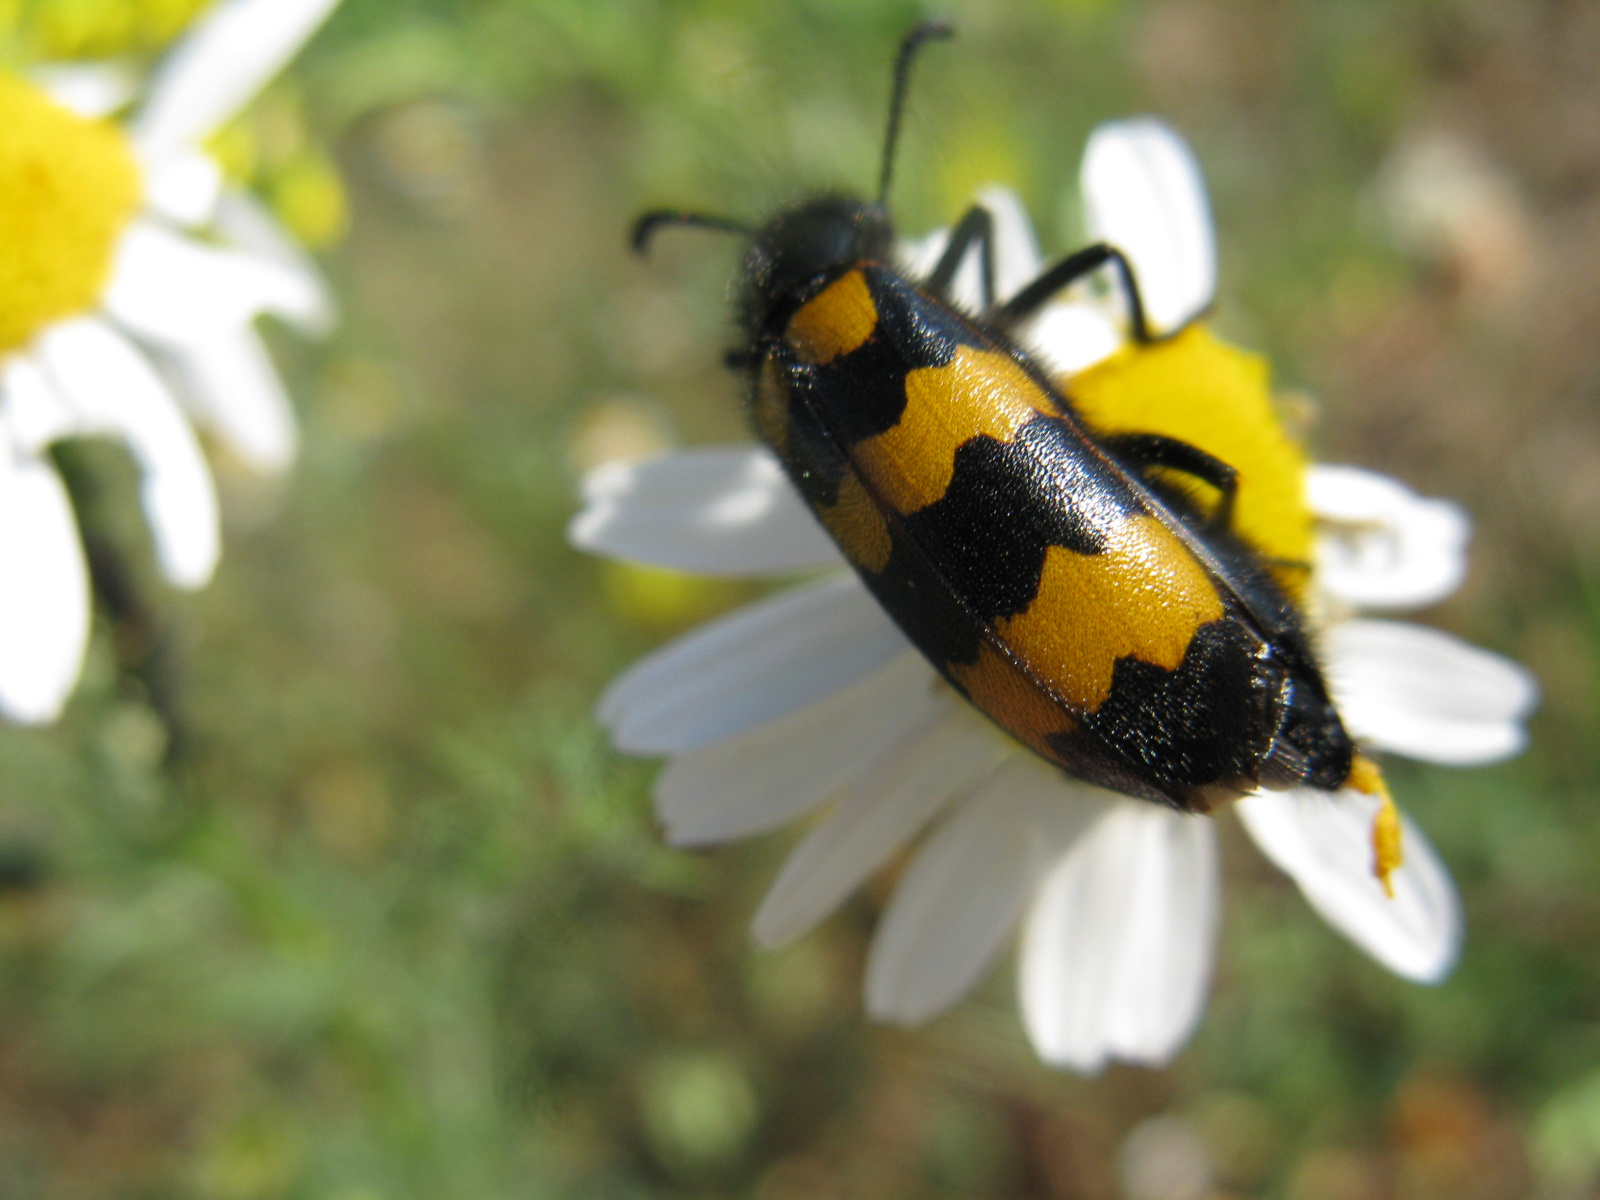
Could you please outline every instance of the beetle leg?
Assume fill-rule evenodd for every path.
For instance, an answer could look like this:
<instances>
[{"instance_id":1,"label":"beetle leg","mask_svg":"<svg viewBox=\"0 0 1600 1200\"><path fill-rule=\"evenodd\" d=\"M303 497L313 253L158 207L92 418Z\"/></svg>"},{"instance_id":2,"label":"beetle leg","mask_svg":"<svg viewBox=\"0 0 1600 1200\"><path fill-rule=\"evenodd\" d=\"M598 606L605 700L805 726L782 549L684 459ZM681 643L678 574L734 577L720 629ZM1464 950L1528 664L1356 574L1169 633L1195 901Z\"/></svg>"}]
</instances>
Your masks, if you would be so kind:
<instances>
[{"instance_id":1,"label":"beetle leg","mask_svg":"<svg viewBox=\"0 0 1600 1200\"><path fill-rule=\"evenodd\" d=\"M964 215L951 232L947 245L939 261L924 282L925 288L941 300L948 300L950 287L969 247L976 241L979 250L980 262L981 310L987 314L995 305L995 294L993 253L993 218L987 209L975 205Z\"/></svg>"},{"instance_id":2,"label":"beetle leg","mask_svg":"<svg viewBox=\"0 0 1600 1200\"><path fill-rule=\"evenodd\" d=\"M1109 263L1114 266L1127 299L1129 322L1133 339L1140 344L1163 340L1178 332L1157 336L1150 331L1140 290L1130 264L1121 251L1105 243L1096 243L1073 253L1050 267L995 311L994 321L1003 328L1009 328L1032 316L1058 292Z\"/></svg>"},{"instance_id":3,"label":"beetle leg","mask_svg":"<svg viewBox=\"0 0 1600 1200\"><path fill-rule=\"evenodd\" d=\"M1146 433L1131 433L1102 437L1098 439L1110 452L1142 469L1165 468L1188 474L1215 488L1221 497L1207 522L1214 529L1227 530L1231 526L1238 485L1238 475L1235 468L1187 442L1163 435Z\"/></svg>"}]
</instances>

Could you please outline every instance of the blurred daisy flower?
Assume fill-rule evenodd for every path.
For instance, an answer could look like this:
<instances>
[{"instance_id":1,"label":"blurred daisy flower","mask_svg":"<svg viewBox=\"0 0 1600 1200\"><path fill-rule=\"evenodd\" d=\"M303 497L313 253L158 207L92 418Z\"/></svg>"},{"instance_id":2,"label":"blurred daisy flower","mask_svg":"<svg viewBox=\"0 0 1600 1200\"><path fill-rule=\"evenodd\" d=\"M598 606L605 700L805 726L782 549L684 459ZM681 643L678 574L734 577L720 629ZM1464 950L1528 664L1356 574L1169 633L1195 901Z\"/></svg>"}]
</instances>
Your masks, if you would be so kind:
<instances>
[{"instance_id":1,"label":"blurred daisy flower","mask_svg":"<svg viewBox=\"0 0 1600 1200\"><path fill-rule=\"evenodd\" d=\"M311 332L327 326L331 309L315 269L267 211L248 195L230 187L201 145L290 60L338 0L221 0L170 51L141 90L118 68L105 65L45 65L25 77L0 72L0 555L11 582L0 596L0 715L24 723L54 719L77 679L88 637L90 610L88 574L68 497L47 453L64 438L102 434L123 440L141 471L141 498L161 570L170 582L191 590L209 581L220 551L214 484L189 419L208 427L249 466L281 471L295 455L293 411L253 322L269 312Z\"/></svg>"},{"instance_id":2,"label":"blurred daisy flower","mask_svg":"<svg viewBox=\"0 0 1600 1200\"><path fill-rule=\"evenodd\" d=\"M803 934L919 836L873 938L865 1001L874 1017L915 1025L947 1009L973 986L1021 918L1020 997L1028 1035L1044 1060L1088 1073L1116 1060L1158 1066L1182 1048L1204 1008L1218 922L1219 860L1214 823L1072 780L1002 735L939 678L859 583L765 447L695 449L591 472L570 538L585 550L687 571L757 576L837 568L823 577L717 620L634 665L604 695L598 713L623 751L671 757L654 790L668 840L693 847L750 835L814 815L753 919L757 942L773 946ZM1282 571L1281 581L1318 627L1325 669L1347 727L1366 747L1445 764L1487 763L1517 752L1536 692L1520 667L1436 630L1357 614L1429 605L1454 591L1463 576L1468 524L1460 510L1360 468L1310 465L1275 415L1266 363L1217 339L1199 319L1215 288L1213 236L1203 181L1185 143L1158 121L1134 120L1103 125L1089 141L1080 177L1091 239L1120 246L1136 268L1152 327L1175 335L1151 345L1125 344L1114 299L1083 287L1042 312L1023 334L1096 429L1158 431L1193 443L1239 470L1235 527ZM1374 869L1375 797L1303 789L1252 794L1234 805L1247 832L1331 924L1399 976L1432 983L1451 970L1462 938L1460 909L1449 877L1420 830L1402 818L1404 859L1384 886ZM996 221L996 287L1003 298L1037 275L1041 259L1018 201L994 189L979 198ZM926 271L945 244L943 233L904 250L907 267ZM957 297L976 309L979 268L970 260L957 277Z\"/></svg>"}]
</instances>

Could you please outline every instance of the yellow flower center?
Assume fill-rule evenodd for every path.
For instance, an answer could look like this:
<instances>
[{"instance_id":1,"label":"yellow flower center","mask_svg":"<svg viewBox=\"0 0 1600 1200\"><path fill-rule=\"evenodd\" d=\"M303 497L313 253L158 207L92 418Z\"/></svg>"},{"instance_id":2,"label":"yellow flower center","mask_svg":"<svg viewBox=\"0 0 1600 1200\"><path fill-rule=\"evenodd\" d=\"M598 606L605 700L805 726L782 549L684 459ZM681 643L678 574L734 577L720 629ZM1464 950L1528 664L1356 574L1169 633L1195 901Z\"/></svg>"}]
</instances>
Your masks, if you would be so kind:
<instances>
[{"instance_id":1,"label":"yellow flower center","mask_svg":"<svg viewBox=\"0 0 1600 1200\"><path fill-rule=\"evenodd\" d=\"M1170 340L1146 346L1131 345L1067 381L1065 390L1092 427L1103 433L1143 432L1163 434L1190 443L1235 468L1239 476L1232 528L1260 554L1290 598L1303 608L1309 590L1314 521L1306 499L1305 477L1308 464L1304 450L1285 430L1273 402L1266 359L1221 342L1204 324L1195 323ZM1186 476L1173 475L1174 482L1195 483Z\"/></svg>"},{"instance_id":2,"label":"yellow flower center","mask_svg":"<svg viewBox=\"0 0 1600 1200\"><path fill-rule=\"evenodd\" d=\"M140 201L140 173L127 138L111 123L81 118L56 103L37 87L13 75L0 73L0 355L28 343L45 325L93 309L109 278L117 240Z\"/></svg>"}]
</instances>

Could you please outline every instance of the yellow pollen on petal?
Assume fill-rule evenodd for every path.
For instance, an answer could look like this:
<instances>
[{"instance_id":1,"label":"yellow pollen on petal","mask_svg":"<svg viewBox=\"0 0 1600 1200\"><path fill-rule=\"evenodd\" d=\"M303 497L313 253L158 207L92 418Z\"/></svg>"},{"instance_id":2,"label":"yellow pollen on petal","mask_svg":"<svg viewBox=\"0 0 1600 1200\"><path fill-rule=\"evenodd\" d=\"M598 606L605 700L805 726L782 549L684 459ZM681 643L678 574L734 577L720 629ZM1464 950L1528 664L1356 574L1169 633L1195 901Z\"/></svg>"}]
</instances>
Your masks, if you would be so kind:
<instances>
[{"instance_id":1,"label":"yellow pollen on petal","mask_svg":"<svg viewBox=\"0 0 1600 1200\"><path fill-rule=\"evenodd\" d=\"M1238 474L1233 530L1262 555L1277 581L1293 601L1303 608L1309 592L1314 520L1306 498L1307 454L1287 432L1274 404L1267 361L1223 342L1198 321L1171 339L1149 345L1127 345L1110 357L1065 381L1065 391L1091 427L1102 434L1158 433L1190 443L1235 468ZM1197 483L1186 475L1167 473L1180 486Z\"/></svg>"},{"instance_id":2,"label":"yellow pollen on petal","mask_svg":"<svg viewBox=\"0 0 1600 1200\"><path fill-rule=\"evenodd\" d=\"M13 75L0 73L0 355L26 344L47 325L95 308L109 278L116 244L140 202L140 174L130 144L119 128L108 122L82 118L55 103L37 87Z\"/></svg>"},{"instance_id":3,"label":"yellow pollen on petal","mask_svg":"<svg viewBox=\"0 0 1600 1200\"><path fill-rule=\"evenodd\" d=\"M1393 899L1395 894L1391 878L1393 872L1403 865L1403 836L1399 814L1379 769L1370 759L1359 755L1354 759L1347 783L1353 790L1378 798L1380 806L1374 817L1371 835L1373 854L1373 871L1389 898Z\"/></svg>"}]
</instances>

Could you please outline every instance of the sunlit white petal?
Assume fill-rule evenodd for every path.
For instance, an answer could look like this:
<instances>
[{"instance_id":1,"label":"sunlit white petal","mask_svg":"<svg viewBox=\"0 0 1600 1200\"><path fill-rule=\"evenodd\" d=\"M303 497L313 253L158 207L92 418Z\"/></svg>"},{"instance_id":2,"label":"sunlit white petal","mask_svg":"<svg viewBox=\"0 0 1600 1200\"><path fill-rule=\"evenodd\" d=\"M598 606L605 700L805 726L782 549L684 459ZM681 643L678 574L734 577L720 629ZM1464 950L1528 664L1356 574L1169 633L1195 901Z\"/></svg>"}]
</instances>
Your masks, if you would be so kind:
<instances>
[{"instance_id":1,"label":"sunlit white petal","mask_svg":"<svg viewBox=\"0 0 1600 1200\"><path fill-rule=\"evenodd\" d=\"M1199 1019L1209 978L1217 914L1218 868L1214 826L1210 820L1181 815L1148 803L1119 801L1103 814L1046 878L1026 920L1020 959L1020 992L1026 1027L1042 1059L1087 1073L1098 1070L1113 1059L1148 1065L1164 1064L1178 1051Z\"/></svg>"},{"instance_id":2,"label":"sunlit white petal","mask_svg":"<svg viewBox=\"0 0 1600 1200\"><path fill-rule=\"evenodd\" d=\"M35 360L28 354L17 352L5 358L0 371L0 411L8 437L3 440L25 455L38 456L53 442L78 430L81 422L72 405L53 385Z\"/></svg>"},{"instance_id":3,"label":"sunlit white petal","mask_svg":"<svg viewBox=\"0 0 1600 1200\"><path fill-rule=\"evenodd\" d=\"M48 462L25 455L17 456L0 439L0 559L7 582L0 590L0 717L26 724L46 723L56 718L79 675L89 633L89 581L70 503L60 480Z\"/></svg>"},{"instance_id":4,"label":"sunlit white petal","mask_svg":"<svg viewBox=\"0 0 1600 1200\"><path fill-rule=\"evenodd\" d=\"M329 332L336 315L336 305L330 289L314 259L293 239L270 210L254 196L237 188L225 188L218 201L213 222L214 228L227 245L282 268L300 280L300 291L292 309L280 307L273 313L308 334L319 335Z\"/></svg>"},{"instance_id":5,"label":"sunlit white petal","mask_svg":"<svg viewBox=\"0 0 1600 1200\"><path fill-rule=\"evenodd\" d=\"M264 471L281 470L292 461L298 444L293 407L251 321L264 312L292 319L315 319L324 309L316 280L276 261L248 253L199 244L145 220L132 225L122 239L104 300L106 311L124 327L165 352L185 386L184 400L219 432L248 463Z\"/></svg>"},{"instance_id":6,"label":"sunlit white petal","mask_svg":"<svg viewBox=\"0 0 1600 1200\"><path fill-rule=\"evenodd\" d=\"M199 225L212 217L219 201L223 182L221 169L213 159L197 151L181 151L167 152L157 160L144 162L143 176L146 206L153 212L179 225Z\"/></svg>"},{"instance_id":7,"label":"sunlit white petal","mask_svg":"<svg viewBox=\"0 0 1600 1200\"><path fill-rule=\"evenodd\" d=\"M773 455L764 447L736 446L678 451L644 463L610 463L591 472L582 483L585 505L567 531L574 545L593 552L700 573L751 575L790 572L844 563L836 547L803 502Z\"/></svg>"},{"instance_id":8,"label":"sunlit white petal","mask_svg":"<svg viewBox=\"0 0 1600 1200\"><path fill-rule=\"evenodd\" d=\"M895 247L897 261L900 268L913 278L921 278L931 273L939 261L948 242L950 231L949 227L941 227L919 237L900 238Z\"/></svg>"},{"instance_id":9,"label":"sunlit white petal","mask_svg":"<svg viewBox=\"0 0 1600 1200\"><path fill-rule=\"evenodd\" d=\"M831 911L953 799L982 778L1015 750L981 716L957 706L943 719L899 741L866 770L846 783L834 797L832 809L792 852L760 906L752 924L752 935L763 945L778 945L802 934Z\"/></svg>"},{"instance_id":10,"label":"sunlit white petal","mask_svg":"<svg viewBox=\"0 0 1600 1200\"><path fill-rule=\"evenodd\" d=\"M1375 874L1371 832L1378 801L1355 791L1328 793L1308 788L1280 793L1264 792L1241 800L1235 807L1255 842L1271 860L1293 878L1314 908L1330 923L1378 961L1401 976L1427 984L1445 977L1456 961L1461 935L1459 904L1450 878L1418 827L1403 817L1403 865L1390 876L1396 895L1388 897Z\"/></svg>"},{"instance_id":11,"label":"sunlit white petal","mask_svg":"<svg viewBox=\"0 0 1600 1200\"><path fill-rule=\"evenodd\" d=\"M47 452L52 443L77 436L108 436L124 442L140 472L140 495L158 564L170 582L189 589L205 584L215 569L220 543L217 503L207 463L168 383L187 384L185 399L257 466L281 466L293 456L295 433L289 404L252 322L265 312L305 325L325 323L330 309L315 270L253 201L234 197L224 206L222 172L201 144L270 78L337 4L337 0L217 0L160 66L138 110L125 124L143 184L143 213L122 230L96 312L50 323L25 347L0 357L0 556L7 564L9 585L0 597L0 717L41 722L56 716L80 669L89 621L89 584L68 498ZM38 67L29 73L58 103L87 118L105 119L135 100L135 74L123 63ZM182 237L173 226L198 226L221 216L214 242Z\"/></svg>"},{"instance_id":12,"label":"sunlit white petal","mask_svg":"<svg viewBox=\"0 0 1600 1200\"><path fill-rule=\"evenodd\" d=\"M209 9L162 64L130 129L147 161L185 147L197 146L228 119L285 65L337 5L338 0L220 0Z\"/></svg>"},{"instance_id":13,"label":"sunlit white petal","mask_svg":"<svg viewBox=\"0 0 1600 1200\"><path fill-rule=\"evenodd\" d=\"M1420 607L1437 602L1457 590L1465 574L1470 523L1459 507L1446 501L1421 497L1388 477L1354 467L1321 465L1312 467L1307 478L1307 500L1321 523L1316 550L1319 588L1351 605L1394 609Z\"/></svg>"},{"instance_id":14,"label":"sunlit white petal","mask_svg":"<svg viewBox=\"0 0 1600 1200\"><path fill-rule=\"evenodd\" d=\"M676 845L701 845L764 832L810 811L903 738L946 715L959 701L917 651L907 650L873 674L787 716L744 733L673 757L659 777L654 788L657 810L669 842Z\"/></svg>"},{"instance_id":15,"label":"sunlit white petal","mask_svg":"<svg viewBox=\"0 0 1600 1200\"><path fill-rule=\"evenodd\" d=\"M1203 177L1185 140L1155 118L1137 118L1100 125L1092 134L1085 151L1080 176L1090 239L1106 242L1122 250L1134 267L1152 330L1169 333L1190 321L1212 303L1216 284L1215 250L1209 206Z\"/></svg>"},{"instance_id":16,"label":"sunlit white petal","mask_svg":"<svg viewBox=\"0 0 1600 1200\"><path fill-rule=\"evenodd\" d=\"M128 64L116 62L75 64L48 64L30 70L29 74L58 104L83 117L95 119L109 116L132 101L137 89L136 77Z\"/></svg>"},{"instance_id":17,"label":"sunlit white petal","mask_svg":"<svg viewBox=\"0 0 1600 1200\"><path fill-rule=\"evenodd\" d=\"M98 320L80 319L52 325L37 341L37 359L52 386L74 409L77 433L107 433L124 439L141 470L141 497L163 571L174 584L192 589L210 580L220 550L219 516L211 478L199 446L171 396L144 358L122 337Z\"/></svg>"},{"instance_id":18,"label":"sunlit white petal","mask_svg":"<svg viewBox=\"0 0 1600 1200\"><path fill-rule=\"evenodd\" d=\"M990 244L995 299L1002 302L1034 279L1040 268L1040 256L1032 226L1018 196L1008 188L992 185L979 192L975 205L986 209L993 221ZM965 251L950 284L949 298L958 306L971 313L982 312L984 305L981 250L976 240ZM931 274L947 248L951 231L946 227L923 238L906 241L901 247L901 258L914 278Z\"/></svg>"},{"instance_id":19,"label":"sunlit white petal","mask_svg":"<svg viewBox=\"0 0 1600 1200\"><path fill-rule=\"evenodd\" d=\"M1076 374L1105 359L1121 347L1122 337L1114 321L1099 306L1083 303L1057 303L1046 306L1029 325L1022 339L1059 378Z\"/></svg>"},{"instance_id":20,"label":"sunlit white petal","mask_svg":"<svg viewBox=\"0 0 1600 1200\"><path fill-rule=\"evenodd\" d=\"M962 997L986 970L1040 878L1112 799L1111 794L1065 781L1059 771L1020 750L990 777L933 832L899 882L874 936L866 974L866 1003L871 1016L916 1024L937 1015Z\"/></svg>"},{"instance_id":21,"label":"sunlit white petal","mask_svg":"<svg viewBox=\"0 0 1600 1200\"><path fill-rule=\"evenodd\" d=\"M750 730L814 702L876 670L907 649L904 637L854 577L841 574L754 604L700 628L637 663L614 682L601 699L598 714L620 749L641 754L678 753Z\"/></svg>"},{"instance_id":22,"label":"sunlit white petal","mask_svg":"<svg viewBox=\"0 0 1600 1200\"><path fill-rule=\"evenodd\" d=\"M1429 761L1461 766L1497 761L1519 752L1526 740L1521 723L1537 702L1537 687L1531 676L1517 664L1438 630L1414 624L1372 620L1353 620L1334 624L1324 633L1323 648L1328 680L1343 720L1353 734L1378 748Z\"/></svg>"},{"instance_id":23,"label":"sunlit white petal","mask_svg":"<svg viewBox=\"0 0 1600 1200\"><path fill-rule=\"evenodd\" d=\"M261 337L251 326L233 331L219 331L206 340L171 349L168 353L180 381L184 384L184 399L202 420L211 425L245 463L265 474L284 471L297 457L299 435L293 406Z\"/></svg>"},{"instance_id":24,"label":"sunlit white petal","mask_svg":"<svg viewBox=\"0 0 1600 1200\"><path fill-rule=\"evenodd\" d=\"M132 223L119 243L104 301L109 313L140 335L167 345L181 346L246 325L265 313L296 322L316 317L322 303L316 279L265 256L196 242L147 220Z\"/></svg>"},{"instance_id":25,"label":"sunlit white petal","mask_svg":"<svg viewBox=\"0 0 1600 1200\"><path fill-rule=\"evenodd\" d=\"M1041 256L1031 223L1019 197L1009 187L989 186L978 192L977 203L989 212L993 221L993 264L996 299L1002 302L1010 298L1038 276L1041 266Z\"/></svg>"}]
</instances>

